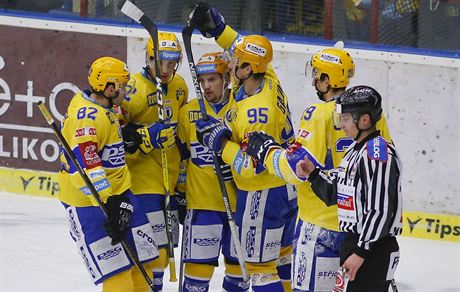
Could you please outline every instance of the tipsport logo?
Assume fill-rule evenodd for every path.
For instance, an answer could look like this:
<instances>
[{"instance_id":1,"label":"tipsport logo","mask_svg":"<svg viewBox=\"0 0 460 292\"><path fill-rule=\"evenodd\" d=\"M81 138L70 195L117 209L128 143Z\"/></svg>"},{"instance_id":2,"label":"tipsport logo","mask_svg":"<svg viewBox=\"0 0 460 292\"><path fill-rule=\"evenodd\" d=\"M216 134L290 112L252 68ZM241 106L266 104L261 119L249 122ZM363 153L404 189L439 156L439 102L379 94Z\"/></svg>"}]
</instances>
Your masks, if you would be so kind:
<instances>
[{"instance_id":1,"label":"tipsport logo","mask_svg":"<svg viewBox=\"0 0 460 292\"><path fill-rule=\"evenodd\" d=\"M409 227L409 231L411 235L414 232L418 229L422 230L427 233L434 234L438 235L441 240L447 236L453 236L458 237L460 234L460 226L456 225L448 224L443 223L440 219L428 218L420 218L413 220L408 217L406 217ZM426 226L426 229L422 228Z\"/></svg>"}]
</instances>

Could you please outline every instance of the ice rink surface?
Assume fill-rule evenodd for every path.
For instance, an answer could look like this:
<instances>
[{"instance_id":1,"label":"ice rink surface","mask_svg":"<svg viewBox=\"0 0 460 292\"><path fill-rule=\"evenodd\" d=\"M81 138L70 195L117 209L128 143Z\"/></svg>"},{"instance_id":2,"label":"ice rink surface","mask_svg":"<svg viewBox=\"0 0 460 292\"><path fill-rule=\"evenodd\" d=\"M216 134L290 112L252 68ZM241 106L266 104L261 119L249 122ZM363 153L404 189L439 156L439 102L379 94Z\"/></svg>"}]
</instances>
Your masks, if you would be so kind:
<instances>
[{"instance_id":1,"label":"ice rink surface","mask_svg":"<svg viewBox=\"0 0 460 292\"><path fill-rule=\"evenodd\" d=\"M63 207L57 200L9 194L0 192L0 292L48 291L73 292L84 292L101 291L101 287L96 287L91 283L85 267L68 233ZM401 249L401 260L395 277L400 292L430 291L437 292L449 292L460 291L460 244L456 243L425 240L403 237L399 237L399 242ZM215 272L210 291L221 291L220 287L223 276L223 268L218 267ZM177 283L168 283L169 276L167 271L165 277L165 291L177 291ZM180 252L176 249L176 260Z\"/></svg>"}]
</instances>

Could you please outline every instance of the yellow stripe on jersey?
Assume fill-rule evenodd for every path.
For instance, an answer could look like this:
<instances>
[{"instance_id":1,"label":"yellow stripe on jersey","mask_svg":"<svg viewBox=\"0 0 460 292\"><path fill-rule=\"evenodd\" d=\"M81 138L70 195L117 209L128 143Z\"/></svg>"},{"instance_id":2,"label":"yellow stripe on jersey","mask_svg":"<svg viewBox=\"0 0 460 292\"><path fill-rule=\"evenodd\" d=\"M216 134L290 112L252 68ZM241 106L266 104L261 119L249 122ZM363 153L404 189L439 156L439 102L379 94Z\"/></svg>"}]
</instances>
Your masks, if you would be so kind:
<instances>
[{"instance_id":1,"label":"yellow stripe on jersey","mask_svg":"<svg viewBox=\"0 0 460 292\"><path fill-rule=\"evenodd\" d=\"M63 121L63 127L61 131L64 137L76 156L79 163L85 170L88 176L95 186L104 202L111 194L121 194L129 188L131 183L130 175L125 163L125 154L120 127L116 114L113 110L100 105L89 98L90 91L78 92L71 100L66 116ZM59 199L69 205L81 207L93 205L97 207L97 203L93 198L88 188L77 171L75 166L62 154L60 158L63 168L58 176L58 180L60 188Z\"/></svg>"},{"instance_id":2,"label":"yellow stripe on jersey","mask_svg":"<svg viewBox=\"0 0 460 292\"><path fill-rule=\"evenodd\" d=\"M217 177L214 171L214 167L212 154L207 147L202 146L198 141L196 134L196 122L201 116L199 104L197 99L193 99L180 109L178 131L178 136L181 142L186 144L191 156L187 163L186 174L186 192L187 208L220 211L225 211L222 196ZM205 100L205 105L207 114L222 121L226 112L231 105L231 101L216 113L209 105ZM236 206L236 192L230 183L226 183L226 187L232 209L235 210Z\"/></svg>"},{"instance_id":3,"label":"yellow stripe on jersey","mask_svg":"<svg viewBox=\"0 0 460 292\"><path fill-rule=\"evenodd\" d=\"M158 113L156 91L156 86L143 72L132 75L128 85L128 90L127 95L122 104L122 110L128 113L124 115L127 123L143 126L152 124L158 122ZM140 150L133 154L127 153L126 160L130 171L133 176L131 191L135 194L164 194L164 188L162 174L162 162L160 149L156 149L147 154L143 154ZM165 111L170 121L171 127L177 127L179 108L184 105L187 99L188 89L184 80L180 75L176 74L167 87L167 94L163 96ZM176 145L167 150L170 191L174 191L179 174L180 160L180 155Z\"/></svg>"}]
</instances>

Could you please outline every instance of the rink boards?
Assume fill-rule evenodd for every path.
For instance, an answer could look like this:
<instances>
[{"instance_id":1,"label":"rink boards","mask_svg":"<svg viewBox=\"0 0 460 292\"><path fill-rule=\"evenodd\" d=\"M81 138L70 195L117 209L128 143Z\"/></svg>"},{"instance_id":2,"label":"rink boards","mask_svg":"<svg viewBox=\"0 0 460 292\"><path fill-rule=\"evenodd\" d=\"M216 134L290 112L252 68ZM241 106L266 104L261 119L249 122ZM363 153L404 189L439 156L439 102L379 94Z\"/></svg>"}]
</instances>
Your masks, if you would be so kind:
<instances>
[{"instance_id":1,"label":"rink boards","mask_svg":"<svg viewBox=\"0 0 460 292\"><path fill-rule=\"evenodd\" d=\"M460 242L460 216L456 216L443 214L432 214L421 212L416 212L405 210L403 213L403 236L446 241ZM5 168L0 167L0 176L1 178L0 191L22 195L28 195L58 199L59 187L57 180L57 173L17 169Z\"/></svg>"}]
</instances>

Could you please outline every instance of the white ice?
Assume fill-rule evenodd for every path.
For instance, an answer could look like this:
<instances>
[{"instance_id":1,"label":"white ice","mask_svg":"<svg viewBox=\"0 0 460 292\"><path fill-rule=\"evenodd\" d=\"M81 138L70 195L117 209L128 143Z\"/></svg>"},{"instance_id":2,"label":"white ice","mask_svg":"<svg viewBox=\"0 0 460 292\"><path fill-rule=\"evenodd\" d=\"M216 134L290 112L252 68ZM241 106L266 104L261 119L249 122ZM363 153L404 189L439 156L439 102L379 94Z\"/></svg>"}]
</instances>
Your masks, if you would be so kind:
<instances>
[{"instance_id":1,"label":"white ice","mask_svg":"<svg viewBox=\"0 0 460 292\"><path fill-rule=\"evenodd\" d=\"M96 287L91 283L85 267L77 252L68 232L63 208L57 200L9 194L0 192L0 292L40 291L55 292L85 292L100 291L102 287ZM401 255L400 264L395 277L400 292L430 291L437 292L449 292L460 291L460 244L455 243L400 237ZM223 275L223 269L219 267L215 272L210 291L221 291L220 287ZM165 279L165 291L177 291L177 283L168 283L169 276L166 272ZM176 259L180 256L177 250Z\"/></svg>"}]
</instances>

